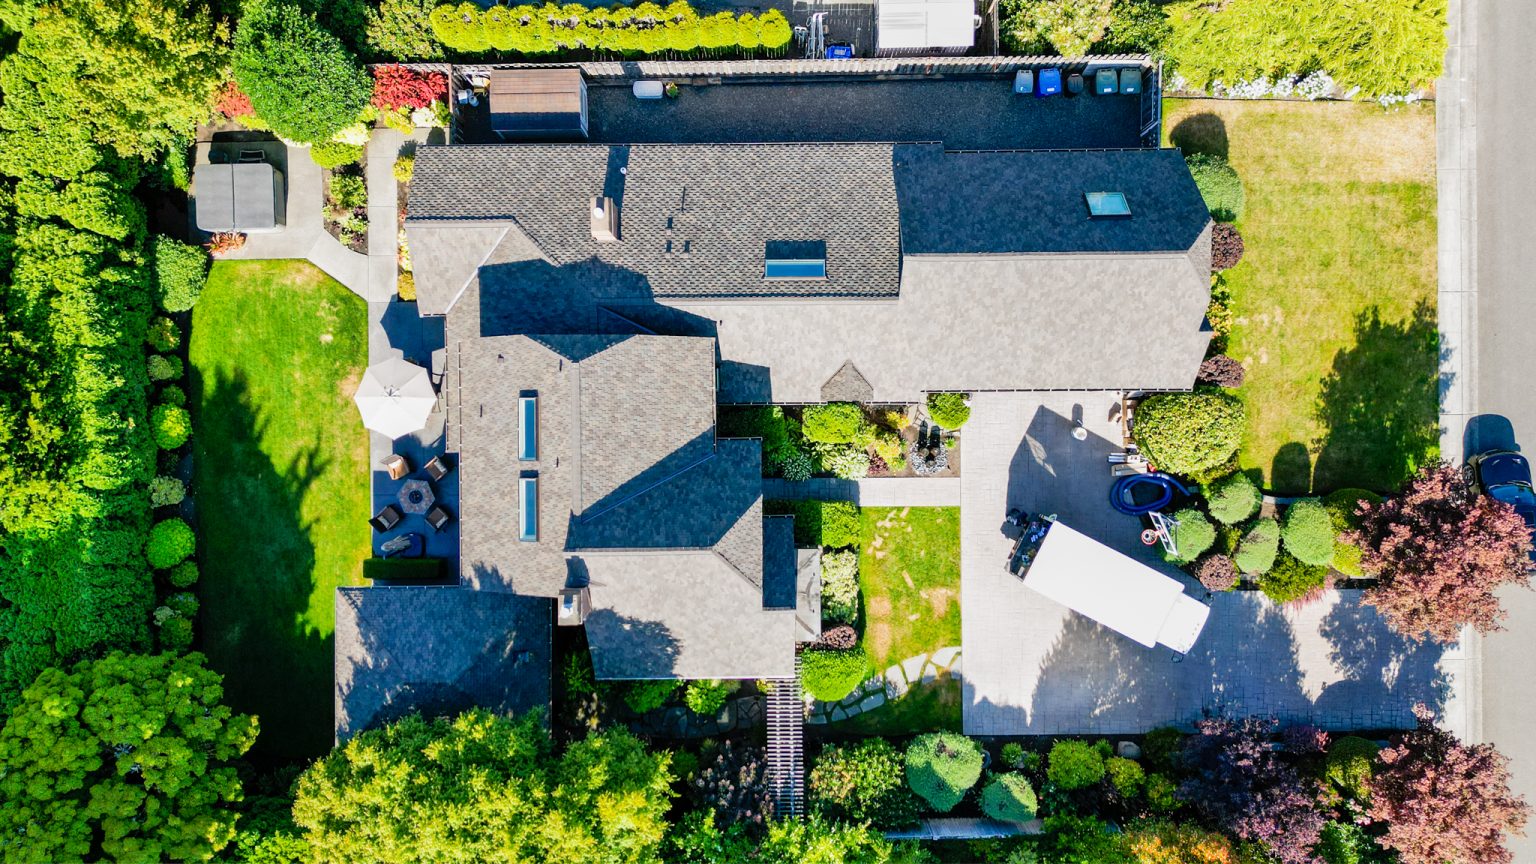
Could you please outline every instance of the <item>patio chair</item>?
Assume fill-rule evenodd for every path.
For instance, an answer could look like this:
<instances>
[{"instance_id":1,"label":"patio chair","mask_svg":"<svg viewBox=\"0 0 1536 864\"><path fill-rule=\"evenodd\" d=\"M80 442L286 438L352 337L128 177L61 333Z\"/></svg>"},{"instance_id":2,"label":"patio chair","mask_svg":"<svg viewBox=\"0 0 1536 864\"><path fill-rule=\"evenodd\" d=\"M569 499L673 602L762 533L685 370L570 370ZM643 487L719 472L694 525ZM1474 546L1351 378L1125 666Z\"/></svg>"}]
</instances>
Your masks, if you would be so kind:
<instances>
[{"instance_id":1,"label":"patio chair","mask_svg":"<svg viewBox=\"0 0 1536 864\"><path fill-rule=\"evenodd\" d=\"M391 480L401 480L409 474L411 470L409 462L406 458L398 454L392 454L380 463L385 467Z\"/></svg>"},{"instance_id":2,"label":"patio chair","mask_svg":"<svg viewBox=\"0 0 1536 864\"><path fill-rule=\"evenodd\" d=\"M239 163L260 163L264 161L265 155L263 150L257 149L241 149L239 156Z\"/></svg>"},{"instance_id":3,"label":"patio chair","mask_svg":"<svg viewBox=\"0 0 1536 864\"><path fill-rule=\"evenodd\" d=\"M451 471L453 467L442 454L434 457L424 466L424 470L432 481L440 481Z\"/></svg>"},{"instance_id":4,"label":"patio chair","mask_svg":"<svg viewBox=\"0 0 1536 864\"><path fill-rule=\"evenodd\" d=\"M375 530L382 533L390 530L399 525L404 517L403 512L392 503L380 510L378 514L369 520Z\"/></svg>"},{"instance_id":5,"label":"patio chair","mask_svg":"<svg viewBox=\"0 0 1536 864\"><path fill-rule=\"evenodd\" d=\"M441 505L435 505L425 516L426 522L436 531L440 531L449 524L451 523L453 518L449 511Z\"/></svg>"}]
</instances>

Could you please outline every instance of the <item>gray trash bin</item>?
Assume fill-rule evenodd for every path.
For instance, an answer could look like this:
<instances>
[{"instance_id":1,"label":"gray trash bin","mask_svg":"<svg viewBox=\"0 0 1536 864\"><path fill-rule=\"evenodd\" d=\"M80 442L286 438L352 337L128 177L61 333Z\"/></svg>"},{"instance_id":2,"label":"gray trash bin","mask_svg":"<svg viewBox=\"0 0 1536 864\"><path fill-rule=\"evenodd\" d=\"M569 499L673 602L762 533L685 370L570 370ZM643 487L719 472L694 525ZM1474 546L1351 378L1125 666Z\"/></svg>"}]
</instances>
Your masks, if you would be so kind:
<instances>
[{"instance_id":1,"label":"gray trash bin","mask_svg":"<svg viewBox=\"0 0 1536 864\"><path fill-rule=\"evenodd\" d=\"M1034 91L1034 74L1032 70L1020 70L1016 72L1013 87L1013 93L1021 95L1031 95Z\"/></svg>"},{"instance_id":2,"label":"gray trash bin","mask_svg":"<svg viewBox=\"0 0 1536 864\"><path fill-rule=\"evenodd\" d=\"M1141 69L1136 67L1121 69L1119 75L1119 93L1131 95L1141 94L1142 90L1142 78Z\"/></svg>"},{"instance_id":3,"label":"gray trash bin","mask_svg":"<svg viewBox=\"0 0 1536 864\"><path fill-rule=\"evenodd\" d=\"M1094 78L1095 83L1094 92L1099 95L1110 95L1118 92L1118 74L1116 69L1102 68L1096 71Z\"/></svg>"}]
</instances>

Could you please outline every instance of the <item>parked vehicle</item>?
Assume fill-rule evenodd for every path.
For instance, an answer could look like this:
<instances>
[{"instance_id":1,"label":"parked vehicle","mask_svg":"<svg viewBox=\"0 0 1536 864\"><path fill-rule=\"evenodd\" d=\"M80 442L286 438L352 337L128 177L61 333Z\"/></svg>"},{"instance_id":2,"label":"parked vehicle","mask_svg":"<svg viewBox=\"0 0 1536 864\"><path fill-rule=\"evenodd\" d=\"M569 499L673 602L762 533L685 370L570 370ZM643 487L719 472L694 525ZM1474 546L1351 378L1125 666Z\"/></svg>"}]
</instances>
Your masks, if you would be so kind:
<instances>
[{"instance_id":1,"label":"parked vehicle","mask_svg":"<svg viewBox=\"0 0 1536 864\"><path fill-rule=\"evenodd\" d=\"M1536 536L1536 490L1533 485L1530 463L1524 455L1511 450L1495 450L1475 455L1468 460L1467 469L1471 482L1480 493L1512 505ZM1536 560L1536 551L1531 554Z\"/></svg>"}]
</instances>

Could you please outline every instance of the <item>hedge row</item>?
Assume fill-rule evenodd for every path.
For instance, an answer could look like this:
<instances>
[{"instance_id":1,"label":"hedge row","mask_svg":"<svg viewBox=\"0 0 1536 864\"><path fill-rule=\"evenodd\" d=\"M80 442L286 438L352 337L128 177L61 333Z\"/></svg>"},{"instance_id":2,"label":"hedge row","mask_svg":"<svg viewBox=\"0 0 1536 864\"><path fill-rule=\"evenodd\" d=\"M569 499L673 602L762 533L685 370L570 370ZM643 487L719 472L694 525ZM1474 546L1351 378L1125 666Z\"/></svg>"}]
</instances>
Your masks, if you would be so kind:
<instances>
[{"instance_id":1,"label":"hedge row","mask_svg":"<svg viewBox=\"0 0 1536 864\"><path fill-rule=\"evenodd\" d=\"M786 18L776 9L760 15L722 12L702 17L687 3L679 0L664 7L647 1L631 7L591 8L577 4L483 8L471 2L438 6L429 17L433 33L448 50L467 54L502 53L535 56L573 50L622 55L765 50L778 51L788 44L793 34Z\"/></svg>"}]
</instances>

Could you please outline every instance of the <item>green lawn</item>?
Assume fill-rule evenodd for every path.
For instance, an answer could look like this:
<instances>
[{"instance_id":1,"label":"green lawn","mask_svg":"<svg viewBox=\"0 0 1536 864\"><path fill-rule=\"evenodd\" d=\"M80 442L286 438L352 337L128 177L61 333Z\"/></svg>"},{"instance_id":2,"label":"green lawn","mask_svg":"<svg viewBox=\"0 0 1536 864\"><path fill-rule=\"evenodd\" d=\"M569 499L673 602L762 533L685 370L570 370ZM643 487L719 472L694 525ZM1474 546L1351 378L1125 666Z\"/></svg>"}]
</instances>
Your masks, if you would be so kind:
<instances>
[{"instance_id":1,"label":"green lawn","mask_svg":"<svg viewBox=\"0 0 1536 864\"><path fill-rule=\"evenodd\" d=\"M863 526L859 568L862 602L863 642L877 671L916 655L960 643L960 557L958 508L880 507L861 510Z\"/></svg>"},{"instance_id":2,"label":"green lawn","mask_svg":"<svg viewBox=\"0 0 1536 864\"><path fill-rule=\"evenodd\" d=\"M362 300L306 262L218 262L194 311L189 347L196 472L194 481L200 537L200 641L214 668L224 673L228 702L237 709L257 714L262 728L256 752L268 759L296 759L323 754L331 747L333 724L333 599L336 586L361 583L361 561L370 554L367 438L350 397L366 365L366 306Z\"/></svg>"},{"instance_id":3,"label":"green lawn","mask_svg":"<svg viewBox=\"0 0 1536 864\"><path fill-rule=\"evenodd\" d=\"M1423 104L1389 111L1367 104L1254 101L1168 100L1165 125L1170 141L1185 150L1227 154L1246 187L1246 213L1238 225L1247 245L1243 262L1225 275L1236 319L1228 352L1248 368L1248 383L1239 391L1248 408L1249 427L1240 456L1243 468L1262 474L1267 488L1282 493L1323 492L1349 485L1388 490L1437 453L1436 218L1434 109Z\"/></svg>"}]
</instances>

